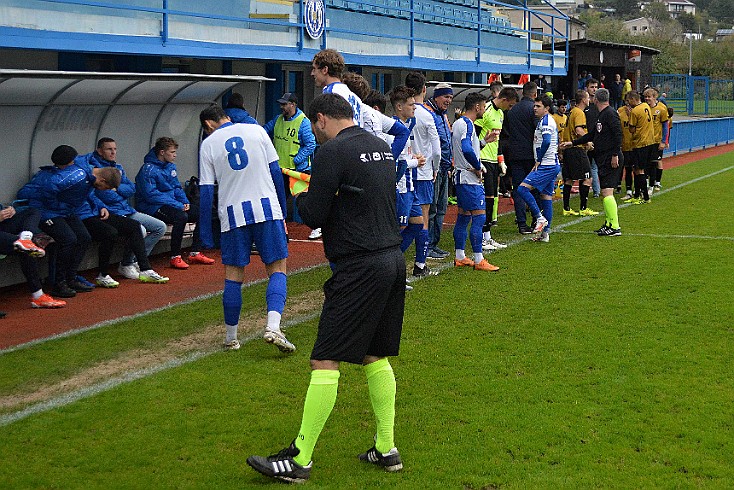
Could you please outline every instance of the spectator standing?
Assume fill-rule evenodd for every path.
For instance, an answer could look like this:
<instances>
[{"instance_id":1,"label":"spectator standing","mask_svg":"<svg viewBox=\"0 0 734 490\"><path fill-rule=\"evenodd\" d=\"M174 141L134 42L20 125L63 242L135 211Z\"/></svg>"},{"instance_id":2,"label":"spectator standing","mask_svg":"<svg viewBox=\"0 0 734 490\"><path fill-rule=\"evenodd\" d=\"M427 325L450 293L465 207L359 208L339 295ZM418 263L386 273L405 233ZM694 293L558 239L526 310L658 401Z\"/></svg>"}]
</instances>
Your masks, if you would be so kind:
<instances>
[{"instance_id":1,"label":"spectator standing","mask_svg":"<svg viewBox=\"0 0 734 490\"><path fill-rule=\"evenodd\" d=\"M432 112L439 137L441 148L441 160L434 184L434 200L429 207L429 249L427 257L433 259L445 259L450 253L438 247L442 230L444 218L447 210L448 202L449 179L448 174L452 167L452 132L448 116L448 111L453 99L453 90L450 84L442 82L435 86L432 97L426 100L425 107Z\"/></svg>"},{"instance_id":2,"label":"spectator standing","mask_svg":"<svg viewBox=\"0 0 734 490\"><path fill-rule=\"evenodd\" d=\"M300 430L290 446L268 457L250 456L246 462L257 471L269 477L288 482L303 482L310 477L314 447L336 401L341 361L363 365L376 422L375 445L357 458L391 472L402 470L403 464L394 440L396 381L388 356L398 356L402 327L405 296L405 259L399 249L400 237L395 218L395 161L389 146L379 138L355 126L351 108L344 99L333 94L324 94L315 98L310 107L310 115L316 136L322 146L315 157L309 192L297 196L297 204L306 225L323 228L325 254L333 265L333 275L324 285L325 297L316 340L311 356L311 380L305 397Z\"/></svg>"},{"instance_id":3,"label":"spectator standing","mask_svg":"<svg viewBox=\"0 0 734 490\"><path fill-rule=\"evenodd\" d=\"M523 87L521 100L508 111L503 124L505 130L507 134L507 139L503 146L503 153L508 167L512 176L512 183L515 190L514 199L516 222L519 234L532 234L532 229L527 225L526 208L526 203L521 195L517 191L518 187L533 168L535 164L535 159L533 147L533 141L536 125L536 121L533 109L534 100L537 93L536 83L528 82Z\"/></svg>"},{"instance_id":4,"label":"spectator standing","mask_svg":"<svg viewBox=\"0 0 734 490\"><path fill-rule=\"evenodd\" d=\"M170 239L171 253L170 266L177 269L189 269L189 263L208 265L214 264L214 260L199 252L200 242L198 225L199 215L199 203L190 203L178 179L175 161L177 154L178 143L174 139L167 137L160 137L144 158L144 164L140 169L136 177L136 207L139 211L153 216L173 226ZM194 223L193 240L188 264L181 258L181 247L186 223Z\"/></svg>"},{"instance_id":5,"label":"spectator standing","mask_svg":"<svg viewBox=\"0 0 734 490\"><path fill-rule=\"evenodd\" d=\"M99 168L109 167L118 169L121 174L121 182L118 188L110 190L95 190L95 195L104 205L111 214L129 218L141 224L144 240L144 251L147 258L157 243L166 231L166 224L162 221L144 213L138 212L129 204L128 199L135 195L135 183L128 178L122 165L117 162L117 145L114 139L107 137L102 137L98 142L94 152L76 157L78 161ZM141 267L134 252L128 243L117 271L124 277L131 279L140 279ZM149 276L144 274L143 281L151 280L164 282L168 280L156 273ZM151 269L148 267L141 270Z\"/></svg>"},{"instance_id":6,"label":"spectator standing","mask_svg":"<svg viewBox=\"0 0 734 490\"><path fill-rule=\"evenodd\" d=\"M615 76L615 80L611 82L608 88L610 92L611 104L615 110L619 109L622 104L623 97L622 92L624 87L624 83L621 79L621 76L618 72Z\"/></svg>"},{"instance_id":7,"label":"spectator standing","mask_svg":"<svg viewBox=\"0 0 734 490\"><path fill-rule=\"evenodd\" d=\"M283 94L278 100L282 113L267 123L263 127L272 140L277 153L280 168L295 170L299 172L310 173L311 167L311 158L316 148L316 141L311 128L311 122L298 106L298 97L291 92ZM290 189L290 177L282 173L282 180L287 200L287 211L294 205ZM321 230L316 229L311 232L309 239L317 239L321 237ZM294 219L297 214L294 207Z\"/></svg>"},{"instance_id":8,"label":"spectator standing","mask_svg":"<svg viewBox=\"0 0 734 490\"><path fill-rule=\"evenodd\" d=\"M266 132L260 127L232 124L220 106L211 106L200 113L200 121L205 133L209 135L203 142L200 149L200 202L204 213L201 221L202 241L207 248L213 247L211 213L215 184L219 183L218 214L221 224L222 261L225 267L225 280L223 298L226 332L224 350L237 350L240 346L237 333L242 301L242 288L245 267L249 264L251 248L254 243L264 264L269 278L266 292L267 324L263 337L266 342L274 344L283 352L294 352L296 347L282 334L280 325L287 294L286 261L288 254L284 221L286 201L278 155Z\"/></svg>"}]
</instances>

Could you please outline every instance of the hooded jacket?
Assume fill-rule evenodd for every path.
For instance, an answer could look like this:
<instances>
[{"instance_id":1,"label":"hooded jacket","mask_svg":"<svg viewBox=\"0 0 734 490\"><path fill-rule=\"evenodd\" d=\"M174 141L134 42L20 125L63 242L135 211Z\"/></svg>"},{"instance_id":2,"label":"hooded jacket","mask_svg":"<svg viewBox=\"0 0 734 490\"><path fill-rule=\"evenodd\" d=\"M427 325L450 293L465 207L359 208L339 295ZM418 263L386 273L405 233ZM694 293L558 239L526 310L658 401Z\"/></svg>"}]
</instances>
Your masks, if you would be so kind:
<instances>
[{"instance_id":1,"label":"hooded jacket","mask_svg":"<svg viewBox=\"0 0 734 490\"><path fill-rule=\"evenodd\" d=\"M99 211L104 205L94 194L94 189L93 185L96 179L92 172L92 166L76 163L62 169L53 165L42 167L34 176L18 193L18 199L28 199L30 206L41 210L41 219L45 220L73 215L83 219L99 215Z\"/></svg>"},{"instance_id":2,"label":"hooded jacket","mask_svg":"<svg viewBox=\"0 0 734 490\"><path fill-rule=\"evenodd\" d=\"M144 158L144 164L139 171L136 177L136 189L135 193L136 203L136 209L145 214L154 215L162 206L167 205L183 211L184 204L190 204L177 177L177 169L175 164L159 160L153 147Z\"/></svg>"},{"instance_id":3,"label":"hooded jacket","mask_svg":"<svg viewBox=\"0 0 734 490\"><path fill-rule=\"evenodd\" d=\"M113 161L106 160L98 152L94 151L88 154L76 156L75 162L83 163L98 168L110 167L118 169L121 174L121 182L119 187L115 190L103 190L95 189L95 195L104 205L110 213L123 216L128 216L136 212L134 208L129 204L128 199L135 194L135 183L130 181L121 165Z\"/></svg>"},{"instance_id":4,"label":"hooded jacket","mask_svg":"<svg viewBox=\"0 0 734 490\"><path fill-rule=\"evenodd\" d=\"M231 108L226 108L225 112L229 117L233 123L258 124L257 120L252 117L245 109L233 107Z\"/></svg>"}]
</instances>

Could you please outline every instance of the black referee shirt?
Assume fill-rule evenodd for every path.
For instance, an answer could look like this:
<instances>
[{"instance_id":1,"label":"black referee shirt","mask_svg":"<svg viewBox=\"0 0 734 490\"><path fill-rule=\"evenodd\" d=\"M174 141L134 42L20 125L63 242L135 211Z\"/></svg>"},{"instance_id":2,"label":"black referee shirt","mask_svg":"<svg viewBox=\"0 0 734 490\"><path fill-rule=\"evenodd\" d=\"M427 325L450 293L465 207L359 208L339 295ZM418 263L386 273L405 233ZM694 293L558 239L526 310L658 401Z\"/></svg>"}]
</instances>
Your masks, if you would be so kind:
<instances>
[{"instance_id":1,"label":"black referee shirt","mask_svg":"<svg viewBox=\"0 0 734 490\"><path fill-rule=\"evenodd\" d=\"M611 106L607 106L600 112L594 126L587 125L587 134L573 141L573 145L578 145L593 141L594 147L596 154L619 154L621 148L622 138L622 128L618 113Z\"/></svg>"},{"instance_id":2,"label":"black referee shirt","mask_svg":"<svg viewBox=\"0 0 734 490\"><path fill-rule=\"evenodd\" d=\"M312 228L322 228L325 255L331 262L337 262L341 259L364 255L399 246L401 240L396 214L395 161L390 148L384 141L356 126L343 129L338 135L321 146L313 161L311 181L308 192L298 196L297 201L298 210L305 224Z\"/></svg>"}]
</instances>

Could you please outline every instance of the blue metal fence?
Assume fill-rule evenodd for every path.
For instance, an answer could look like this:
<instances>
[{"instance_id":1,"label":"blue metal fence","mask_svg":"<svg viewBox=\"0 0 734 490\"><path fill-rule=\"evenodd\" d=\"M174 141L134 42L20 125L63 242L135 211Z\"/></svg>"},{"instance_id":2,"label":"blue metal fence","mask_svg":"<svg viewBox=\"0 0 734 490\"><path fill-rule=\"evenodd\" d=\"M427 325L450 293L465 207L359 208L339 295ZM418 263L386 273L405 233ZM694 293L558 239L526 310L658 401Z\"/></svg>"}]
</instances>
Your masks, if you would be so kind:
<instances>
[{"instance_id":1,"label":"blue metal fence","mask_svg":"<svg viewBox=\"0 0 734 490\"><path fill-rule=\"evenodd\" d=\"M653 74L652 85L658 88L660 92L666 94L666 105L673 107L677 113L686 113L690 115L734 115L734 80L713 80L708 77L683 75L679 74Z\"/></svg>"},{"instance_id":2,"label":"blue metal fence","mask_svg":"<svg viewBox=\"0 0 734 490\"><path fill-rule=\"evenodd\" d=\"M679 121L674 120L674 123L670 138L670 146L664 151L674 155L680 152L687 152L700 149L727 144L734 142L734 117L725 117L723 118L710 118Z\"/></svg>"}]
</instances>

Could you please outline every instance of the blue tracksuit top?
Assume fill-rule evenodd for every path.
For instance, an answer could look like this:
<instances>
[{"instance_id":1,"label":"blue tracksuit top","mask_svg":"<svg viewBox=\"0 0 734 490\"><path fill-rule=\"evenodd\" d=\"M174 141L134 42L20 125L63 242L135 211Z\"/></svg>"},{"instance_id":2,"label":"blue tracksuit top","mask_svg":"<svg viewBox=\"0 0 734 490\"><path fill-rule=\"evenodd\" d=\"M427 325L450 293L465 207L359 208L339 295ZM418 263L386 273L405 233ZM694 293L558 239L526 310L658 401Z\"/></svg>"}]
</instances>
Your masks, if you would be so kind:
<instances>
[{"instance_id":1,"label":"blue tracksuit top","mask_svg":"<svg viewBox=\"0 0 734 490\"><path fill-rule=\"evenodd\" d=\"M176 164L162 161L157 158L153 147L144 158L144 164L139 171L136 177L136 209L143 213L152 215L165 204L183 211L184 204L190 204L177 177Z\"/></svg>"},{"instance_id":2,"label":"blue tracksuit top","mask_svg":"<svg viewBox=\"0 0 734 490\"><path fill-rule=\"evenodd\" d=\"M225 108L225 112L229 117L233 123L258 124L257 120L252 117L245 109L237 108Z\"/></svg>"},{"instance_id":3,"label":"blue tracksuit top","mask_svg":"<svg viewBox=\"0 0 734 490\"><path fill-rule=\"evenodd\" d=\"M99 211L103 204L93 194L93 185L96 179L92 172L92 167L84 164L75 163L63 169L55 166L44 166L34 176L18 193L18 199L28 199L31 207L40 209L42 220L75 215L83 219L99 215Z\"/></svg>"},{"instance_id":4,"label":"blue tracksuit top","mask_svg":"<svg viewBox=\"0 0 734 490\"><path fill-rule=\"evenodd\" d=\"M121 173L121 183L117 190L103 190L95 189L95 195L101 201L111 214L124 216L128 216L136 212L134 208L129 204L128 199L135 194L135 184L130 181L121 165L113 161L105 160L98 152L94 151L85 155L80 155L76 157L75 161L87 164L97 168L110 167L118 169Z\"/></svg>"},{"instance_id":5,"label":"blue tracksuit top","mask_svg":"<svg viewBox=\"0 0 734 490\"><path fill-rule=\"evenodd\" d=\"M445 173L449 171L452 166L452 135L446 111L439 110L432 99L427 99L425 102L433 116L439 137L441 149L441 157L440 170Z\"/></svg>"}]
</instances>

